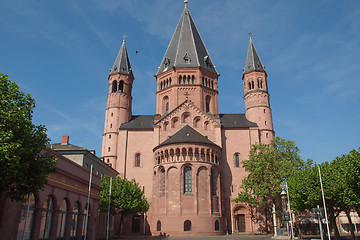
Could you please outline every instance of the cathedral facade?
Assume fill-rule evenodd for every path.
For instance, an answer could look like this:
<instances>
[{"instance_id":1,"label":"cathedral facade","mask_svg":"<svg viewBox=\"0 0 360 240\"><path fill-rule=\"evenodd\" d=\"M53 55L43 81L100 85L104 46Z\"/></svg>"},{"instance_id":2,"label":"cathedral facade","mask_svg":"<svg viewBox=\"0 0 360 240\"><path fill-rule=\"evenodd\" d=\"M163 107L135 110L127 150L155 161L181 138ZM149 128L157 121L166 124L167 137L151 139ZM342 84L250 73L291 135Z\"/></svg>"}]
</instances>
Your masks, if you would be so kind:
<instances>
[{"instance_id":1,"label":"cathedral facade","mask_svg":"<svg viewBox=\"0 0 360 240\"><path fill-rule=\"evenodd\" d=\"M168 47L155 76L157 85L156 98L156 113L152 115L132 115L132 89L134 78L124 40L108 78L109 92L107 98L107 103L102 148L102 158L104 162L112 165L122 178L135 179L143 189L150 204L149 212L143 217L134 216L127 223L133 225L123 228L135 232L140 231L142 224L148 233L156 235L163 233L174 235L222 234L229 232L257 233L259 229L256 210L250 208L245 204L239 204L231 201L237 197L242 179L247 175L240 161L247 159L251 145L257 143L270 143L274 134L267 82L267 74L251 39L249 45L242 78L244 89L245 114L220 114L218 106L218 98L219 74L206 48L186 4Z\"/></svg>"}]
</instances>

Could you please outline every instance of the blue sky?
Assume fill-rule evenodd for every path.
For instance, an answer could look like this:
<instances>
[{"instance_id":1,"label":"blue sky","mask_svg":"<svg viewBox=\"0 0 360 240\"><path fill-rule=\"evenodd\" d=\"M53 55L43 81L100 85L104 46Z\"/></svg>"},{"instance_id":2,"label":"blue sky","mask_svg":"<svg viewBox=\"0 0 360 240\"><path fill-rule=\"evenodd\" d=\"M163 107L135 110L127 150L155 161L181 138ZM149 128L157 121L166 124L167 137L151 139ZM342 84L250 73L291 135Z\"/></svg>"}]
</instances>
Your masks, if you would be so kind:
<instances>
[{"instance_id":1,"label":"blue sky","mask_svg":"<svg viewBox=\"0 0 360 240\"><path fill-rule=\"evenodd\" d=\"M360 0L337 1L307 0L298 1L262 0L247 1L235 0L189 0L189 9L213 61L221 75L219 79L219 112L224 113L244 113L243 89L241 77L249 42L248 32L253 32L253 41L267 72L274 126L277 135L296 142L304 159L310 158L317 162L330 161L339 155L348 153L351 149L360 147L360 108ZM0 72L9 75L10 79L18 83L23 91L30 93L37 103L34 113L34 123L46 125L52 143L60 142L63 135L69 135L72 144L95 150L100 157L108 86L107 78L122 42L122 35L127 34L126 43L135 79L133 87L133 115L155 114L155 98L156 84L154 76L166 50L184 7L183 0L92 0L44 1L0 0L1 11L0 20Z\"/></svg>"}]
</instances>

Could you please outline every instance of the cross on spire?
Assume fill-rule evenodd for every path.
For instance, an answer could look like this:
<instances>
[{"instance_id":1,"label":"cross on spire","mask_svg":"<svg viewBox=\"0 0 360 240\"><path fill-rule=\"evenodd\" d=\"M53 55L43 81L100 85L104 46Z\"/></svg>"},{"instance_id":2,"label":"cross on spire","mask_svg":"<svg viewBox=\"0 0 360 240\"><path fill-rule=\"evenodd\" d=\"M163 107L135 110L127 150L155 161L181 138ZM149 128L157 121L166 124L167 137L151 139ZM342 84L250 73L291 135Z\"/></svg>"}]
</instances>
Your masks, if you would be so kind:
<instances>
[{"instance_id":1,"label":"cross on spire","mask_svg":"<svg viewBox=\"0 0 360 240\"><path fill-rule=\"evenodd\" d=\"M253 34L254 33L250 32L247 34L250 36L250 40L251 38Z\"/></svg>"},{"instance_id":2,"label":"cross on spire","mask_svg":"<svg viewBox=\"0 0 360 240\"><path fill-rule=\"evenodd\" d=\"M125 35L121 36L123 38L123 42L125 42L125 38L127 37L129 37L124 34Z\"/></svg>"},{"instance_id":3,"label":"cross on spire","mask_svg":"<svg viewBox=\"0 0 360 240\"><path fill-rule=\"evenodd\" d=\"M184 95L186 96L186 98L187 100L189 95L190 95L187 91Z\"/></svg>"}]
</instances>

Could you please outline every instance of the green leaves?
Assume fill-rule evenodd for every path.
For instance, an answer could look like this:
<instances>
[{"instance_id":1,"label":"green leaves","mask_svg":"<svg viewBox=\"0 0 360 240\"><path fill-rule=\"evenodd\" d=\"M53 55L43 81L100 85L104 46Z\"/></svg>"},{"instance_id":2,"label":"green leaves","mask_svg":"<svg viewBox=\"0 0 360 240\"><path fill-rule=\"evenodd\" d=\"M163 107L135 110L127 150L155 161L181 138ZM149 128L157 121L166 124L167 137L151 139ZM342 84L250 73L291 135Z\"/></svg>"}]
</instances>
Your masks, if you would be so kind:
<instances>
[{"instance_id":1,"label":"green leaves","mask_svg":"<svg viewBox=\"0 0 360 240\"><path fill-rule=\"evenodd\" d=\"M143 213L147 212L149 208L149 204L146 199L141 189L134 179L130 181L119 177L118 177L112 181L111 200L111 206L110 211L111 215L124 214L130 214ZM101 180L101 186L103 189L100 193L99 212L107 212L108 210L109 197L110 183L110 178L106 176Z\"/></svg>"},{"instance_id":2,"label":"green leaves","mask_svg":"<svg viewBox=\"0 0 360 240\"><path fill-rule=\"evenodd\" d=\"M307 165L312 163L306 163L299 157L299 150L294 142L285 140L284 138L276 137L272 141L270 145L262 144L263 143L252 145L249 155L249 159L243 161L243 165L249 174L242 182L241 187L242 191L235 200L237 202L244 202L254 205L268 206L269 201L277 197L280 193L282 189L281 189L280 185L283 180L293 174L296 169L306 168Z\"/></svg>"},{"instance_id":3,"label":"green leaves","mask_svg":"<svg viewBox=\"0 0 360 240\"><path fill-rule=\"evenodd\" d=\"M32 115L35 102L30 95L20 91L17 84L9 80L7 76L0 73L0 192L14 200L22 200L24 196L30 193L34 193L43 187L47 180L48 174L55 171L56 159L48 154L44 154L40 155L41 151L44 150L49 141L46 134L46 129L43 125L35 126L32 122Z\"/></svg>"}]
</instances>

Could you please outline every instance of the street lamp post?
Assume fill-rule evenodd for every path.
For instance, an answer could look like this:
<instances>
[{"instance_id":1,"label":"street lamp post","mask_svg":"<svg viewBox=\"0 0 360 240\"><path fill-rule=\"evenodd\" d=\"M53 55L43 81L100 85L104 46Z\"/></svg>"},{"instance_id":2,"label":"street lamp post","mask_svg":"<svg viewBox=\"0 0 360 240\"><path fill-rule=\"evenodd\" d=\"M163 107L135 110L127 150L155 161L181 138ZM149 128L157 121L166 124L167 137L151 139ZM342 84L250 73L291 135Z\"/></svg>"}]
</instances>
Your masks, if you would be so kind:
<instances>
[{"instance_id":1,"label":"street lamp post","mask_svg":"<svg viewBox=\"0 0 360 240\"><path fill-rule=\"evenodd\" d=\"M318 219L319 224L319 228L321 239L322 240L324 240L323 235L322 224L322 220L325 216L324 215L324 209L319 207L319 205L317 205L317 208L312 208L313 218Z\"/></svg>"}]
</instances>

